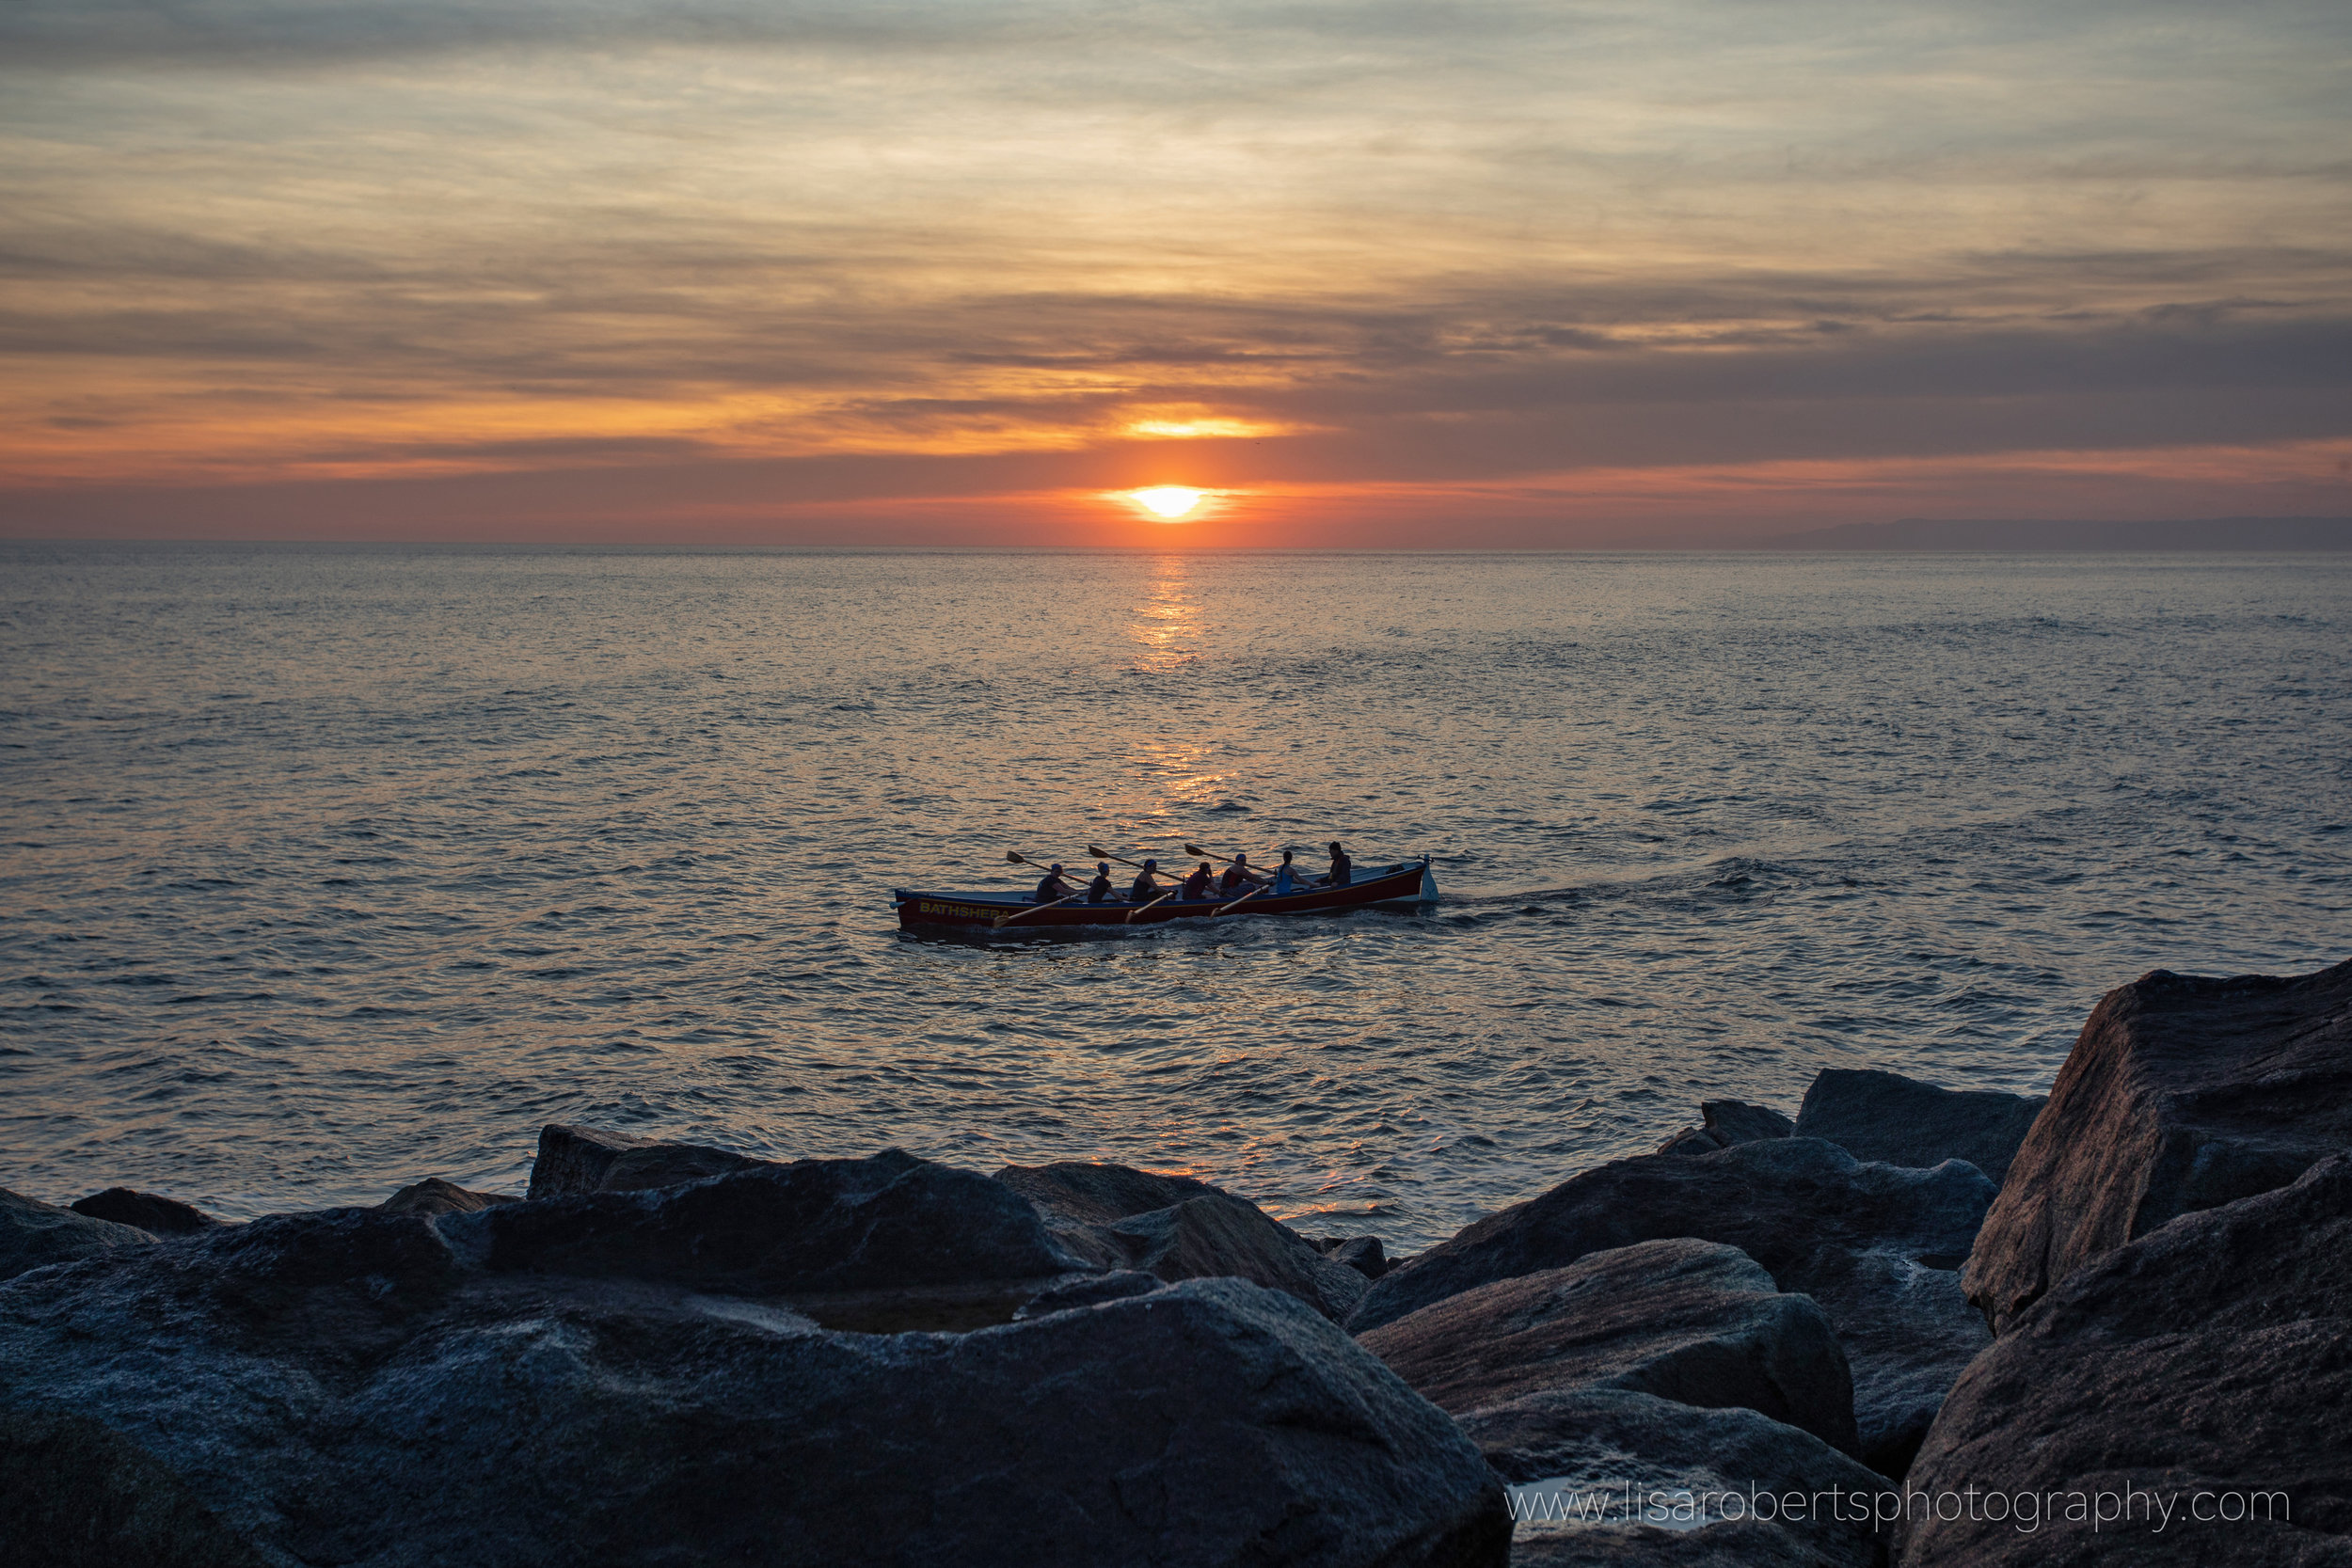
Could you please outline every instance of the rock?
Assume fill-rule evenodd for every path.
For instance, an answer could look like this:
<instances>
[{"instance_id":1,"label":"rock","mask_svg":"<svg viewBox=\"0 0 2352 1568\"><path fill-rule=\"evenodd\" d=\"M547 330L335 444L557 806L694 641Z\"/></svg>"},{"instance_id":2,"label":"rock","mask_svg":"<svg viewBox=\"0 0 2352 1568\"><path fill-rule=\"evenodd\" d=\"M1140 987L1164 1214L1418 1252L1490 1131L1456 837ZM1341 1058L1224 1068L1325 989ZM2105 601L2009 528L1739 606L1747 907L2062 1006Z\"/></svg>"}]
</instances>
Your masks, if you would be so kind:
<instances>
[{"instance_id":1,"label":"rock","mask_svg":"<svg viewBox=\"0 0 2352 1568\"><path fill-rule=\"evenodd\" d=\"M112 1187L76 1201L71 1207L73 1212L146 1231L156 1237L194 1234L226 1223L184 1202L123 1187Z\"/></svg>"},{"instance_id":2,"label":"rock","mask_svg":"<svg viewBox=\"0 0 2352 1568\"><path fill-rule=\"evenodd\" d=\"M131 1441L89 1418L62 1411L0 1409L0 1560L16 1568L265 1568L273 1566L222 1524L175 1474Z\"/></svg>"},{"instance_id":3,"label":"rock","mask_svg":"<svg viewBox=\"0 0 2352 1568\"><path fill-rule=\"evenodd\" d=\"M1389 1265L1381 1238L1375 1236L1360 1236L1341 1241L1326 1254L1334 1263L1356 1270L1369 1280L1376 1280L1387 1272Z\"/></svg>"},{"instance_id":4,"label":"rock","mask_svg":"<svg viewBox=\"0 0 2352 1568\"><path fill-rule=\"evenodd\" d=\"M1981 1317L1964 1298L1958 1271L1928 1267L1897 1250L1873 1248L1851 1252L1825 1250L1809 1260L1804 1270L1807 1290L1838 1306L1834 1317L1840 1343L1855 1372L1853 1408L1863 1462L1882 1475L1903 1478L1955 1379L1993 1339Z\"/></svg>"},{"instance_id":5,"label":"rock","mask_svg":"<svg viewBox=\"0 0 2352 1568\"><path fill-rule=\"evenodd\" d=\"M1121 1266L1145 1272L1166 1281L1216 1277L1241 1278L1292 1294L1337 1323L1346 1321L1371 1286L1363 1274L1317 1254L1312 1247L1243 1199L1218 1192L1096 1228L1120 1249Z\"/></svg>"},{"instance_id":6,"label":"rock","mask_svg":"<svg viewBox=\"0 0 2352 1568\"><path fill-rule=\"evenodd\" d=\"M1021 1193L1049 1215L1086 1225L1107 1225L1131 1216L1171 1207L1193 1197L1218 1195L1222 1190L1189 1177L1155 1174L1115 1164L1067 1162L1034 1167L1009 1165L995 1173L995 1179Z\"/></svg>"},{"instance_id":7,"label":"rock","mask_svg":"<svg viewBox=\"0 0 2352 1568\"><path fill-rule=\"evenodd\" d=\"M1806 1092L1795 1128L1795 1136L1822 1138L1838 1145L1864 1161L1926 1168L1948 1159L1962 1159L1980 1168L1998 1187L2046 1100L1994 1091L1945 1089L1888 1071L1870 1069L1823 1069Z\"/></svg>"},{"instance_id":8,"label":"rock","mask_svg":"<svg viewBox=\"0 0 2352 1568\"><path fill-rule=\"evenodd\" d=\"M1023 1321L1058 1311L1069 1310L1144 1294L1164 1288L1165 1282L1153 1275L1136 1271L1118 1271L1098 1275L1078 1276L1058 1282L1037 1293L1013 1313L1013 1321Z\"/></svg>"},{"instance_id":9,"label":"rock","mask_svg":"<svg viewBox=\"0 0 2352 1568\"><path fill-rule=\"evenodd\" d=\"M739 1170L762 1167L774 1168L778 1163L758 1161L720 1148L689 1144L663 1143L625 1150L608 1166L598 1191L629 1191L677 1185Z\"/></svg>"},{"instance_id":10,"label":"rock","mask_svg":"<svg viewBox=\"0 0 2352 1568\"><path fill-rule=\"evenodd\" d=\"M1684 1157L1712 1154L1726 1147L1711 1133L1697 1126L1686 1126L1659 1145L1653 1152L1657 1155Z\"/></svg>"},{"instance_id":11,"label":"rock","mask_svg":"<svg viewBox=\"0 0 2352 1568\"><path fill-rule=\"evenodd\" d=\"M683 1183L739 1169L776 1164L706 1146L667 1142L562 1124L547 1124L542 1130L528 1193L531 1199L612 1190L635 1190Z\"/></svg>"},{"instance_id":12,"label":"rock","mask_svg":"<svg viewBox=\"0 0 2352 1568\"><path fill-rule=\"evenodd\" d=\"M489 1273L482 1233L534 1210L569 1209L582 1221L685 1203L727 1187L777 1186L772 1173L752 1172L658 1193L594 1195L440 1216L347 1210L278 1217L0 1284L0 1497L40 1499L40 1529L57 1541L193 1542L213 1555L156 1550L153 1562L363 1562L373 1568L516 1568L548 1563L977 1564L1500 1565L1510 1532L1499 1485L1454 1425L1323 1318L1286 1296L1236 1280L1200 1281L970 1334L832 1333L767 1303L640 1279Z\"/></svg>"},{"instance_id":13,"label":"rock","mask_svg":"<svg viewBox=\"0 0 2352 1568\"><path fill-rule=\"evenodd\" d=\"M1967 1294L2000 1331L2068 1274L2180 1216L2286 1185L2325 1156L2352 1148L2352 960L2303 978L2192 978L2157 971L2107 994L2093 1010L2058 1078L2051 1099L2017 1156L1964 1273Z\"/></svg>"},{"instance_id":14,"label":"rock","mask_svg":"<svg viewBox=\"0 0 2352 1568\"><path fill-rule=\"evenodd\" d=\"M1659 1146L1653 1152L1684 1156L1707 1154L1742 1143L1792 1136L1792 1123L1776 1112L1737 1101L1711 1101L1701 1102L1705 1127L1686 1127Z\"/></svg>"},{"instance_id":15,"label":"rock","mask_svg":"<svg viewBox=\"0 0 2352 1568\"><path fill-rule=\"evenodd\" d=\"M1535 1394L1471 1414L1460 1425L1513 1489L1513 1509L1519 1518L1511 1559L1514 1568L1674 1565L1677 1568L1881 1568L1899 1500L1884 1480L1805 1432L1743 1408L1698 1409L1624 1388L1585 1388ZM1647 1516L1675 1528L1637 1522Z\"/></svg>"},{"instance_id":16,"label":"rock","mask_svg":"<svg viewBox=\"0 0 2352 1568\"><path fill-rule=\"evenodd\" d=\"M1007 1166L995 1178L1030 1199L1043 1215L1056 1240L1074 1255L1107 1268L1145 1271L1166 1281L1205 1277L1239 1277L1293 1294L1340 1323L1361 1300L1369 1282L1361 1272L1325 1256L1313 1243L1232 1194L1188 1177L1158 1175L1116 1165L1063 1163L1038 1167Z\"/></svg>"},{"instance_id":17,"label":"rock","mask_svg":"<svg viewBox=\"0 0 2352 1568\"><path fill-rule=\"evenodd\" d=\"M1905 1484L1933 1494L1971 1486L2005 1500L2033 1496L2042 1521L2029 1534L2012 1518L1938 1518L1905 1526L1904 1568L2057 1563L2352 1563L2352 1156L2316 1163L2292 1186L2182 1216L2066 1276L2017 1321L1953 1388ZM2126 1525L2097 1496L2144 1497ZM2172 1507L2160 1531L2144 1515L2163 1500ZM2069 1515L2106 1510L2098 1527Z\"/></svg>"},{"instance_id":18,"label":"rock","mask_svg":"<svg viewBox=\"0 0 2352 1568\"><path fill-rule=\"evenodd\" d=\"M1737 1247L1678 1238L1588 1254L1566 1267L1502 1280L1456 1294L1360 1335L1359 1339L1432 1402L1457 1416L1553 1388L1605 1387L1634 1390L1702 1408L1742 1406L1808 1432L1851 1456L1859 1449L1848 1361L1826 1317L1811 1297L1779 1292L1768 1272Z\"/></svg>"},{"instance_id":19,"label":"rock","mask_svg":"<svg viewBox=\"0 0 2352 1568\"><path fill-rule=\"evenodd\" d=\"M517 1202L514 1196L472 1192L437 1178L428 1178L401 1189L376 1207L377 1212L431 1214L477 1212L494 1205Z\"/></svg>"},{"instance_id":20,"label":"rock","mask_svg":"<svg viewBox=\"0 0 2352 1568\"><path fill-rule=\"evenodd\" d=\"M1052 1242L1032 1205L1000 1182L890 1149L865 1161L809 1161L751 1168L684 1186L590 1194L495 1207L442 1222L452 1243L497 1271L635 1279L745 1294L868 1291L1036 1279L1089 1267Z\"/></svg>"},{"instance_id":21,"label":"rock","mask_svg":"<svg viewBox=\"0 0 2352 1568\"><path fill-rule=\"evenodd\" d=\"M526 1196L531 1200L597 1192L612 1164L628 1149L653 1147L654 1140L620 1133L564 1124L547 1124L542 1128Z\"/></svg>"},{"instance_id":22,"label":"rock","mask_svg":"<svg viewBox=\"0 0 2352 1568\"><path fill-rule=\"evenodd\" d=\"M1731 1147L1743 1143L1798 1135L1793 1122L1776 1111L1730 1100L1702 1101L1701 1109L1707 1131L1714 1135L1721 1147Z\"/></svg>"},{"instance_id":23,"label":"rock","mask_svg":"<svg viewBox=\"0 0 2352 1568\"><path fill-rule=\"evenodd\" d=\"M1920 1403L1936 1379L1947 1386L1986 1337L1951 1307L1953 1278L1939 1288L1919 1271L1948 1275L1964 1257L1995 1191L1979 1170L1958 1160L1927 1170L1861 1163L1838 1147L1815 1138L1754 1141L1697 1158L1642 1156L1589 1170L1544 1195L1483 1220L1375 1282L1347 1325L1359 1334L1453 1294L1493 1281L1569 1264L1587 1254L1654 1239L1692 1237L1736 1246L1763 1265L1782 1291L1812 1295L1837 1332L1850 1362L1863 1455L1893 1465L1923 1431ZM1902 1424L1892 1430L1879 1423L1899 1412Z\"/></svg>"},{"instance_id":24,"label":"rock","mask_svg":"<svg viewBox=\"0 0 2352 1568\"><path fill-rule=\"evenodd\" d=\"M147 1231L30 1199L0 1188L0 1281L50 1263L74 1261L103 1254L116 1248L151 1244L159 1238Z\"/></svg>"}]
</instances>

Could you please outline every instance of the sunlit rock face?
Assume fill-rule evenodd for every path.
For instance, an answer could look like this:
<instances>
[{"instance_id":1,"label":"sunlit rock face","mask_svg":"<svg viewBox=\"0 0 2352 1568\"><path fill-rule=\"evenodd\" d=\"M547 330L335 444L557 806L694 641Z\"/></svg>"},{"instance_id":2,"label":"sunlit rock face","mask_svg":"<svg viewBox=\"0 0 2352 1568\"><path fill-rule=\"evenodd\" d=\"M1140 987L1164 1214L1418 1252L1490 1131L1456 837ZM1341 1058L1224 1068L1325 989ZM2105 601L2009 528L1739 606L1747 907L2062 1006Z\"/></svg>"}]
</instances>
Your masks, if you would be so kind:
<instances>
[{"instance_id":1,"label":"sunlit rock face","mask_svg":"<svg viewBox=\"0 0 2352 1568\"><path fill-rule=\"evenodd\" d=\"M2286 1185L2328 1154L2352 1148L2352 960L2300 978L2201 978L2156 971L2107 994L2094 1009L2058 1078L2048 1104L2021 1148L1966 1266L1967 1294L2001 1330L2070 1273L2182 1215Z\"/></svg>"},{"instance_id":2,"label":"sunlit rock face","mask_svg":"<svg viewBox=\"0 0 2352 1568\"><path fill-rule=\"evenodd\" d=\"M1781 1292L1764 1269L1735 1247L1689 1240L1666 1240L1591 1254L1565 1267L1503 1280L1454 1295L1361 1335L1361 1342L1433 1402L1457 1416L1554 1388L1621 1387L1702 1408L1744 1407L1804 1430L1851 1456L1858 1452L1851 1377L1844 1353L1820 1307L1808 1296Z\"/></svg>"},{"instance_id":3,"label":"sunlit rock face","mask_svg":"<svg viewBox=\"0 0 2352 1568\"><path fill-rule=\"evenodd\" d=\"M1947 1398L1904 1484L1933 1495L1977 1489L1979 1504L1904 1524L1903 1568L2020 1568L2059 1561L2090 1564L2333 1563L2352 1558L2352 1155L2317 1163L2291 1186L2173 1219L2070 1275L2020 1314L1996 1343L1970 1366Z\"/></svg>"}]
</instances>

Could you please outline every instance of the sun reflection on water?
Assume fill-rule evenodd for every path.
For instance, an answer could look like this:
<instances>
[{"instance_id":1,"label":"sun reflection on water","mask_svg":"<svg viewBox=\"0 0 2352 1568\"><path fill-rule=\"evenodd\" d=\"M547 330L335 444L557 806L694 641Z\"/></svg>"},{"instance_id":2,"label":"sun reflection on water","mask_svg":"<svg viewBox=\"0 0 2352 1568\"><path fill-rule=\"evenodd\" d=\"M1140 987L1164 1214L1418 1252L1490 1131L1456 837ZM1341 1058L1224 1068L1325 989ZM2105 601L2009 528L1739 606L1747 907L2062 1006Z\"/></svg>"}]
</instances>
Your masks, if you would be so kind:
<instances>
[{"instance_id":1,"label":"sun reflection on water","mask_svg":"<svg viewBox=\"0 0 2352 1568\"><path fill-rule=\"evenodd\" d=\"M1129 636L1143 649L1136 661L1138 670L1169 671L1189 662L1199 654L1203 626L1200 607L1190 596L1191 580L1186 559L1179 554L1157 558L1142 601L1136 608Z\"/></svg>"}]
</instances>

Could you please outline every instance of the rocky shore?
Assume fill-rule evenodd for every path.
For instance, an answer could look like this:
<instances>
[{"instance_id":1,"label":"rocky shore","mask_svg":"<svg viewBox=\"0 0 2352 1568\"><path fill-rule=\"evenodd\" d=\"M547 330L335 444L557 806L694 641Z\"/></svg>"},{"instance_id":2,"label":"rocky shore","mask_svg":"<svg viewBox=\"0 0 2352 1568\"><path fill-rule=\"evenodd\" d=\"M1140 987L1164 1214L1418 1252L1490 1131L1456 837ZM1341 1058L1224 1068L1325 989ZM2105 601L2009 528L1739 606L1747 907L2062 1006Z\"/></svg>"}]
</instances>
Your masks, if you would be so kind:
<instances>
[{"instance_id":1,"label":"rocky shore","mask_svg":"<svg viewBox=\"0 0 2352 1568\"><path fill-rule=\"evenodd\" d=\"M547 1126L526 1195L480 1194L426 1177L376 1204L224 1224L176 1199L115 1187L61 1208L0 1190L0 1561L14 1565L575 1564L1315 1565L2352 1563L2352 962L2297 979L2143 976L2098 1004L2047 1100L1931 1086L1884 1071L1823 1071L1794 1114L1723 1100L1651 1154L1587 1169L1400 1262L1375 1237L1306 1235L1211 1183L1108 1165L1064 1163L976 1174L888 1149L864 1160L780 1163L588 1128Z\"/></svg>"}]
</instances>

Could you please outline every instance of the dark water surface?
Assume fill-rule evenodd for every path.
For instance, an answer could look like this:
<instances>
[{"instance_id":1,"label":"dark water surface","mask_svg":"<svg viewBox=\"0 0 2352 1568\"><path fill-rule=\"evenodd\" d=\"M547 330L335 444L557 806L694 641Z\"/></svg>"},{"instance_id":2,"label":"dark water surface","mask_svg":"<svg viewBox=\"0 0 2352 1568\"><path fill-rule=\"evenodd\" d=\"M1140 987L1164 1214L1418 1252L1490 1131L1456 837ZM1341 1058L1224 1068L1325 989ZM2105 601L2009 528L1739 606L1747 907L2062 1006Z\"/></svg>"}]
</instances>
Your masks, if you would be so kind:
<instances>
[{"instance_id":1,"label":"dark water surface","mask_svg":"<svg viewBox=\"0 0 2352 1568\"><path fill-rule=\"evenodd\" d=\"M861 1155L891 1144L967 1165L1095 1157L1204 1174L1289 1216L1329 1211L1409 1250L1603 1158L1646 1148L1725 1093L1790 1110L1819 1067L1883 1064L1951 1085L2044 1088L2097 994L2146 970L2304 972L2352 953L2352 561L2344 557L1397 556L731 553L0 546L0 1184L56 1202L125 1181L235 1215L379 1197L421 1175L516 1190L540 1123L559 1118L720 1142L774 1157ZM1184 839L1256 853L1340 836L1365 861L1430 851L1446 901L1428 913L1152 927L1114 941L968 944L900 937L888 887L1009 885L1004 851L1074 859L1089 839L1165 856Z\"/></svg>"}]
</instances>

